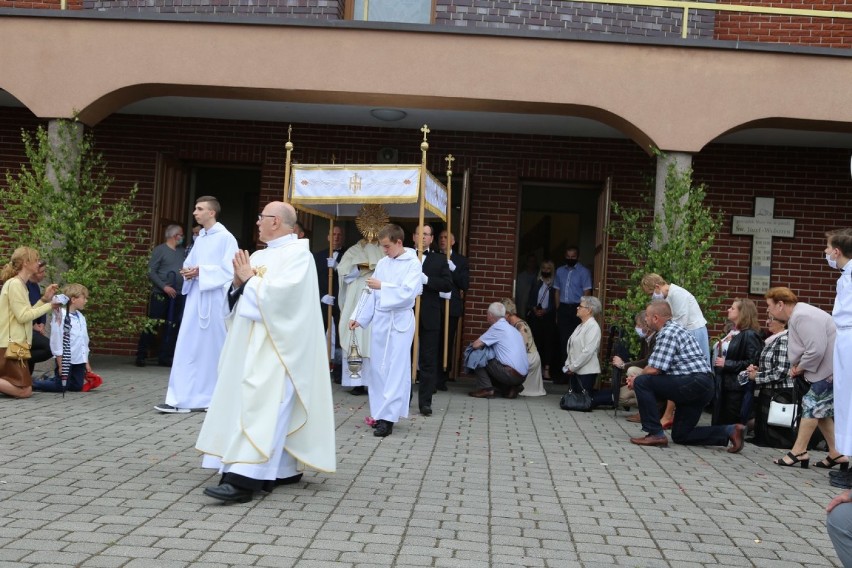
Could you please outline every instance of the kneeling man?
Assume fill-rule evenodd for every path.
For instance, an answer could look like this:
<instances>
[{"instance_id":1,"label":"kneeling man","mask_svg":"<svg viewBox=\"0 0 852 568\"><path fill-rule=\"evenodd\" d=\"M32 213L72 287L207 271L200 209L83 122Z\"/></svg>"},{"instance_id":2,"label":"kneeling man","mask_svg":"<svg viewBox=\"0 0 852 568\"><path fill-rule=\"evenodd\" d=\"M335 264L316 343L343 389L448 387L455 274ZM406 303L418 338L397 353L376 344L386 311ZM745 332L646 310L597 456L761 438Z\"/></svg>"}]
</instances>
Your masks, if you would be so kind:
<instances>
[{"instance_id":1,"label":"kneeling man","mask_svg":"<svg viewBox=\"0 0 852 568\"><path fill-rule=\"evenodd\" d=\"M469 393L470 396L478 398L493 398L498 392L506 398L515 399L523 389L523 384L528 373L528 360L523 337L505 318L506 312L505 306L499 302L494 302L488 307L487 320L491 327L471 345L474 350L482 349L487 347L493 350L494 357L490 358L485 366L480 366L475 369L478 390Z\"/></svg>"},{"instance_id":2,"label":"kneeling man","mask_svg":"<svg viewBox=\"0 0 852 568\"><path fill-rule=\"evenodd\" d=\"M196 446L204 455L202 467L217 469L223 474L219 486L205 488L204 494L226 502L249 502L257 490L271 491L275 486L299 481L301 465L325 472L336 470L334 420L322 318L316 298L317 278L314 260L305 239L298 239L293 231L296 220L295 210L288 204L273 201L265 207L257 222L259 238L268 247L249 256L246 251L238 251L234 259L234 280L229 296L231 308L228 333L218 365L219 379Z\"/></svg>"},{"instance_id":3,"label":"kneeling man","mask_svg":"<svg viewBox=\"0 0 852 568\"><path fill-rule=\"evenodd\" d=\"M687 445L709 445L730 446L727 452L736 453L742 450L745 426L741 424L696 427L702 412L714 396L714 378L707 358L701 350L694 336L672 318L671 306L664 300L656 300L646 307L646 320L648 327L657 332L655 345L647 365L639 376L627 379L627 386L634 389L641 418L642 429L648 433L645 437L630 438L631 443L648 446L667 446L668 442L660 421L658 398L672 401L677 404L672 431L672 438L675 443Z\"/></svg>"}]
</instances>

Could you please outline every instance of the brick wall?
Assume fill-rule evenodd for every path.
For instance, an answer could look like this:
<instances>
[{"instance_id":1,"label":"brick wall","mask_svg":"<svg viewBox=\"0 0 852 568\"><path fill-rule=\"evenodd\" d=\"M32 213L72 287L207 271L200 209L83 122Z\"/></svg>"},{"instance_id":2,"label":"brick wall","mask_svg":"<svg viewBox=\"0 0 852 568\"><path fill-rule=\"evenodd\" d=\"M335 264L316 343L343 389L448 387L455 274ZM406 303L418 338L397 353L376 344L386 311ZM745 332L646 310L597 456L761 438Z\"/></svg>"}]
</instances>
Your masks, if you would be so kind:
<instances>
[{"instance_id":1,"label":"brick wall","mask_svg":"<svg viewBox=\"0 0 852 568\"><path fill-rule=\"evenodd\" d=\"M343 18L344 0L77 0L82 2L82 9L98 11L156 13L170 13L227 14L262 16L281 18L323 19L338 20Z\"/></svg>"},{"instance_id":2,"label":"brick wall","mask_svg":"<svg viewBox=\"0 0 852 568\"><path fill-rule=\"evenodd\" d=\"M602 185L606 178L612 176L613 200L626 205L640 206L651 191L646 181L654 171L654 162L630 141L434 131L430 136L429 168L440 174L445 170L444 155L453 152L456 191L465 168L471 171L471 211L468 250L471 261L471 286L467 308L468 321L463 341L471 341L485 329L485 312L489 302L511 295L515 270L514 262L520 183L525 181L546 182L590 182ZM822 256L824 230L852 223L852 204L849 200L848 151L840 150L712 145L694 158L696 180L709 184L711 205L722 209L727 218L714 250L717 265L724 268L719 285L723 298L747 296L750 237L730 235L730 215L753 215L754 196L776 196L776 216L797 218L795 239L774 239L773 285L790 285L804 300L830 310L835 276L826 266ZM104 121L95 130L97 145L102 150L116 180L115 191L120 195L135 183L139 185L138 204L149 212L141 224L151 226L157 152L164 152L191 163L249 165L261 167L261 202L281 198L287 125L270 123L126 116L116 115ZM294 159L303 163L330 162L333 153L339 163L371 163L382 146L400 149L400 163L419 163L419 133L403 130L303 125L294 125ZM16 168L22 159L19 128L37 124L28 112L17 109L0 109L0 169ZM609 297L619 294L619 284L631 267L611 254L606 285ZM136 338L119 338L110 346L97 346L97 352L130 354ZM724 303L712 309L723 311Z\"/></svg>"},{"instance_id":3,"label":"brick wall","mask_svg":"<svg viewBox=\"0 0 852 568\"><path fill-rule=\"evenodd\" d=\"M723 12L719 12L716 17L716 39L750 42L778 43L824 47L847 48L852 47L852 24L850 20L766 15ZM737 4L781 8L805 9L852 12L852 0L813 0L791 1L756 0L719 0L719 4Z\"/></svg>"},{"instance_id":4,"label":"brick wall","mask_svg":"<svg viewBox=\"0 0 852 568\"><path fill-rule=\"evenodd\" d=\"M438 0L436 8L436 24L463 27L495 29L565 31L656 37L681 37L682 10L676 10L636 6L626 6L552 0L499 1L490 0ZM712 39L714 26L714 12L701 10L690 13L688 24L690 37Z\"/></svg>"},{"instance_id":5,"label":"brick wall","mask_svg":"<svg viewBox=\"0 0 852 568\"><path fill-rule=\"evenodd\" d=\"M0 0L0 8L36 9L61 9L61 0L30 0L26 1L18 0ZM66 5L66 9L73 10L81 9L83 0L67 0Z\"/></svg>"}]
</instances>

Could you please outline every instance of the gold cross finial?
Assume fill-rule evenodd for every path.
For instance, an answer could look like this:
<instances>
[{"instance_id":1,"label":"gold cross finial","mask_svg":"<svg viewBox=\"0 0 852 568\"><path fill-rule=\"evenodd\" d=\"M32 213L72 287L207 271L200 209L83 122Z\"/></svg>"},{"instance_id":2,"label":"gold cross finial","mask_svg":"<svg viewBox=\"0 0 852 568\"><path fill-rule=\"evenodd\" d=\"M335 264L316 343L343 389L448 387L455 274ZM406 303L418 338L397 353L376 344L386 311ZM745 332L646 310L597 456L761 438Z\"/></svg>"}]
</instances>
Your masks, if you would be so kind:
<instances>
[{"instance_id":1,"label":"gold cross finial","mask_svg":"<svg viewBox=\"0 0 852 568\"><path fill-rule=\"evenodd\" d=\"M445 156L445 160L447 163L447 170L448 172L452 172L452 165L455 160L455 159L452 154L448 154L446 158Z\"/></svg>"},{"instance_id":2,"label":"gold cross finial","mask_svg":"<svg viewBox=\"0 0 852 568\"><path fill-rule=\"evenodd\" d=\"M331 158L331 162L332 164L336 164L336 155L334 154L332 154Z\"/></svg>"},{"instance_id":3,"label":"gold cross finial","mask_svg":"<svg viewBox=\"0 0 852 568\"><path fill-rule=\"evenodd\" d=\"M292 125L289 125L288 128L288 142L291 141Z\"/></svg>"},{"instance_id":4,"label":"gold cross finial","mask_svg":"<svg viewBox=\"0 0 852 568\"><path fill-rule=\"evenodd\" d=\"M427 139L427 134L430 133L430 128L429 130L428 125L424 124L422 128L420 129L424 134L423 141L426 141Z\"/></svg>"}]
</instances>

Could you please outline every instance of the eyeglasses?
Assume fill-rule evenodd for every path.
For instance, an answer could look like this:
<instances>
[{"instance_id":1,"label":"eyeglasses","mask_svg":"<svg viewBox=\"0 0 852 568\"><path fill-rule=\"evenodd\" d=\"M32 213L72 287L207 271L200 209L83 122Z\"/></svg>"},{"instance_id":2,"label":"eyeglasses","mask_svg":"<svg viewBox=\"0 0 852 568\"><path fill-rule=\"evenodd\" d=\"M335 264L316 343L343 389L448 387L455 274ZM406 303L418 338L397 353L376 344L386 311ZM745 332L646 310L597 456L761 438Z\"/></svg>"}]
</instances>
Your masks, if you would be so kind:
<instances>
[{"instance_id":1,"label":"eyeglasses","mask_svg":"<svg viewBox=\"0 0 852 568\"><path fill-rule=\"evenodd\" d=\"M257 216L257 220L261 222L264 217L276 218L278 216L276 215L268 215L260 214Z\"/></svg>"},{"instance_id":2,"label":"eyeglasses","mask_svg":"<svg viewBox=\"0 0 852 568\"><path fill-rule=\"evenodd\" d=\"M38 261L38 268L44 268L47 264L47 262L43 260L39 260L41 261Z\"/></svg>"}]
</instances>

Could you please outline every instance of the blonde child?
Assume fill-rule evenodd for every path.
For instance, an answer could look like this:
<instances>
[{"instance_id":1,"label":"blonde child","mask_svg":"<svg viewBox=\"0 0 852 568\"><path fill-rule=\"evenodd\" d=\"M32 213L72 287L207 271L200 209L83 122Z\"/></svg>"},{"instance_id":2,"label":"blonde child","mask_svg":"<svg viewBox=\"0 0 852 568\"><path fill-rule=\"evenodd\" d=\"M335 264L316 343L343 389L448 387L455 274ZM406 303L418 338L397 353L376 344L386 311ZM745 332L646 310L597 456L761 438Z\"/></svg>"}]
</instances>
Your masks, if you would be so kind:
<instances>
[{"instance_id":1,"label":"blonde child","mask_svg":"<svg viewBox=\"0 0 852 568\"><path fill-rule=\"evenodd\" d=\"M86 287L80 284L69 284L63 289L63 293L68 297L68 302L66 307L58 311L51 325L50 346L57 363L57 375L51 379L34 381L33 389L45 392L61 392L65 390L78 392L83 390L86 373L92 371L89 362L89 339L86 320L81 311L87 304L89 292ZM67 373L67 384L64 390L62 385L63 371L62 361L63 355L63 338L66 316L70 321L70 368Z\"/></svg>"}]
</instances>

